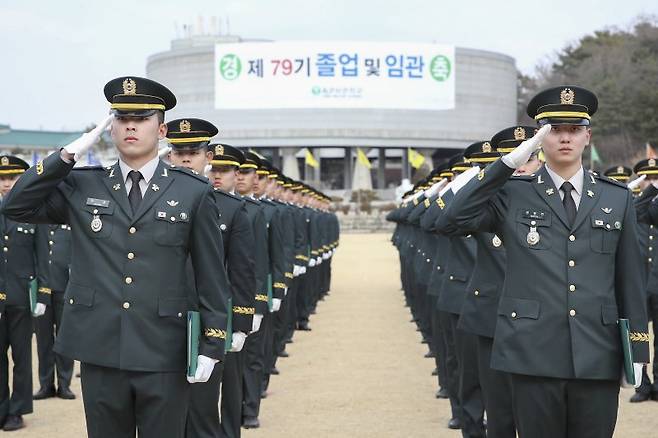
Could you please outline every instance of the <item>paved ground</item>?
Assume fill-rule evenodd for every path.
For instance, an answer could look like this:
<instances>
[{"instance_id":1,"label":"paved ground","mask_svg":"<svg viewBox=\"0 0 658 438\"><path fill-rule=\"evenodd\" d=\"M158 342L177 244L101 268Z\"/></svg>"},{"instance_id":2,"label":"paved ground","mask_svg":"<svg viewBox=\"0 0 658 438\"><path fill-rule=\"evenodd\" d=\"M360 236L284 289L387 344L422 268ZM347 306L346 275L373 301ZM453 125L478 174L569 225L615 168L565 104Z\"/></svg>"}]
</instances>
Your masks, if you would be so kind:
<instances>
[{"instance_id":1,"label":"paved ground","mask_svg":"<svg viewBox=\"0 0 658 438\"><path fill-rule=\"evenodd\" d=\"M366 437L386 438L429 437L459 438L460 434L445 427L449 417L448 401L434 399L435 381L430 375L434 361L422 357L426 350L409 319L408 309L404 308L399 282L398 259L385 234L353 234L343 236L341 248L334 261L334 278L331 296L319 305L317 315L311 320L312 332L296 334L294 344L289 345L290 358L279 360L280 376L273 376L268 398L262 404L261 429L248 431L242 435L247 438ZM35 402L35 413L26 417L28 429L14 433L15 437L41 437L58 438L85 437L81 400L73 401L50 400ZM633 405L626 403L632 392L623 390L616 438L655 437L658 429L658 402ZM79 379L72 388L79 395Z\"/></svg>"}]
</instances>

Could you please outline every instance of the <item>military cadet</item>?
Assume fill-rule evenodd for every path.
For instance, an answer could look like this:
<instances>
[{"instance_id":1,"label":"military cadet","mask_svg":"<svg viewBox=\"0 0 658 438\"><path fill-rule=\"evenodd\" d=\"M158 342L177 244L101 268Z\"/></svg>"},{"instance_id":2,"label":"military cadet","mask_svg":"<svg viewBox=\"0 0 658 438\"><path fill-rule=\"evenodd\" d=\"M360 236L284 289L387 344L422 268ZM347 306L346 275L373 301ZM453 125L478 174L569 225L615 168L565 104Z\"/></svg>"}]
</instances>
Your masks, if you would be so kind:
<instances>
[{"instance_id":1,"label":"military cadet","mask_svg":"<svg viewBox=\"0 0 658 438\"><path fill-rule=\"evenodd\" d=\"M53 351L56 334L59 329L64 305L64 292L67 286L69 277L69 268L71 261L71 227L66 224L43 224L37 226L38 284L37 304L33 314L37 317L35 324L38 358L38 365L40 388L34 395L34 400L40 400L56 396L63 399L76 399L70 387L73 371L73 360ZM57 378L57 389L55 389L55 371Z\"/></svg>"},{"instance_id":2,"label":"military cadet","mask_svg":"<svg viewBox=\"0 0 658 438\"><path fill-rule=\"evenodd\" d=\"M654 251L655 242L658 237L657 223L650 217L645 221L641 219L641 212L638 210L638 228L640 239L640 248L647 281L646 293L648 318L653 324L654 336L654 354L652 364L653 385L649 376L647 364L643 367L641 383L629 401L635 403L651 400L658 400L658 365L656 359L656 350L658 343L655 336L655 332L658 321L658 264L655 260ZM644 180L632 185L641 190L636 201L648 196L652 199L656 196L655 186L658 185L658 166L655 159L643 159L634 166L634 172ZM621 166L610 177L626 183L630 177L630 169ZM625 172L619 172L622 168ZM608 170L612 172L613 168Z\"/></svg>"},{"instance_id":3,"label":"military cadet","mask_svg":"<svg viewBox=\"0 0 658 438\"><path fill-rule=\"evenodd\" d=\"M242 365L235 358L242 349L245 340L252 327L254 278L253 273L253 258L248 250L253 243L253 235L247 218L243 200L219 189L214 189L214 197L219 209L219 215L217 227L222 236L224 257L222 261L227 271L231 294L232 330L231 348L227 353L222 368L216 366L208 382L197 384L192 387L185 436L198 438L222 436L218 406L220 398L220 382L222 391L221 404L225 426L230 424L230 420L237 418L238 430L242 399L241 387L235 382L240 382L242 377ZM211 123L202 119L188 118L174 120L168 123L167 139L171 146L169 160L174 165L187 168L201 174L214 157L213 152L208 150L210 139L218 133L218 129Z\"/></svg>"},{"instance_id":4,"label":"military cadet","mask_svg":"<svg viewBox=\"0 0 658 438\"><path fill-rule=\"evenodd\" d=\"M88 433L90 437L134 437L137 430L141 437L183 437L191 383L208 381L216 363L223 359L227 319L225 306L228 288L225 270L215 262L224 255L221 236L217 231L218 212L207 180L181 168L166 165L158 159L158 141L165 138L164 112L176 104L175 96L164 86L154 81L137 77L121 77L107 82L104 91L113 113L90 132L26 171L4 202L3 213L14 220L44 223L71 224L72 258L70 280L66 290L62 324L55 343L55 351L82 362L81 374ZM186 295L186 267L190 256L195 278L201 322L198 363L195 375L186 378L186 315L189 299ZM119 152L119 162L106 168L98 166L73 169L76 160L93 144L110 123L112 139Z\"/></svg>"},{"instance_id":5,"label":"military cadet","mask_svg":"<svg viewBox=\"0 0 658 438\"><path fill-rule=\"evenodd\" d=\"M638 245L636 216L630 192L625 185L582 169L582 154L591 137L590 121L597 108L597 98L592 92L577 86L561 86L542 91L529 102L527 110L541 128L535 135L483 170L459 191L448 211L449 220L463 232L495 232L504 243L507 257L504 285L500 301L491 362L492 368L511 373L514 411L519 438L563 437L612 437L616 423L622 355L617 318L628 318L636 375L648 358L649 340ZM547 164L534 176L509 177L542 146Z\"/></svg>"},{"instance_id":6,"label":"military cadet","mask_svg":"<svg viewBox=\"0 0 658 438\"><path fill-rule=\"evenodd\" d=\"M31 339L32 331L31 302L29 291L29 282L35 278L37 270L35 234L37 229L34 225L15 221L5 214L0 214L0 232L3 237L3 261L0 271L0 338L2 349L0 357L0 423L4 431L12 431L20 429L25 426L22 416L33 412L32 391ZM4 207L19 177L28 169L29 165L18 157L3 155L0 159L0 191ZM11 347L13 367L13 379L11 395L9 388L9 374L8 351Z\"/></svg>"}]
</instances>

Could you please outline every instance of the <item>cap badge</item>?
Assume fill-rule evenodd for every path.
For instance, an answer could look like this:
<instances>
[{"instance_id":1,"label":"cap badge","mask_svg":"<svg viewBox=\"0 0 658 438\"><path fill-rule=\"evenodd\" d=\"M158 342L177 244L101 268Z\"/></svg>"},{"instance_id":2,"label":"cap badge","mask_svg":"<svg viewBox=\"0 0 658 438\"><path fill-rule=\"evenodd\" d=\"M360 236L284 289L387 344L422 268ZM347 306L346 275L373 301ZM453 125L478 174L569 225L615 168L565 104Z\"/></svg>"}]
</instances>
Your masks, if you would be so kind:
<instances>
[{"instance_id":1,"label":"cap badge","mask_svg":"<svg viewBox=\"0 0 658 438\"><path fill-rule=\"evenodd\" d=\"M517 127L514 131L514 139L517 140L525 140L526 138L526 132L524 128L522 127Z\"/></svg>"},{"instance_id":2,"label":"cap badge","mask_svg":"<svg viewBox=\"0 0 658 438\"><path fill-rule=\"evenodd\" d=\"M134 80L130 78L128 78L123 81L123 90L124 94L131 95L133 95L137 93L136 84Z\"/></svg>"},{"instance_id":3,"label":"cap badge","mask_svg":"<svg viewBox=\"0 0 658 438\"><path fill-rule=\"evenodd\" d=\"M491 144L488 142L484 142L482 146L482 152L485 153L489 153L492 151Z\"/></svg>"},{"instance_id":4,"label":"cap badge","mask_svg":"<svg viewBox=\"0 0 658 438\"><path fill-rule=\"evenodd\" d=\"M573 90L569 88L566 88L561 91L560 96L560 104L566 105L570 105L574 104L574 102L575 94Z\"/></svg>"},{"instance_id":5,"label":"cap badge","mask_svg":"<svg viewBox=\"0 0 658 438\"><path fill-rule=\"evenodd\" d=\"M617 169L617 173L623 174L624 173L624 169L623 166L618 166Z\"/></svg>"},{"instance_id":6,"label":"cap badge","mask_svg":"<svg viewBox=\"0 0 658 438\"><path fill-rule=\"evenodd\" d=\"M653 167L657 166L656 165L656 160L652 158L648 160L648 166Z\"/></svg>"},{"instance_id":7,"label":"cap badge","mask_svg":"<svg viewBox=\"0 0 658 438\"><path fill-rule=\"evenodd\" d=\"M224 147L221 145L217 145L215 148L215 155L224 155Z\"/></svg>"},{"instance_id":8,"label":"cap badge","mask_svg":"<svg viewBox=\"0 0 658 438\"><path fill-rule=\"evenodd\" d=\"M3 166L7 166L9 165L9 161L8 157L4 156L0 159L0 164Z\"/></svg>"},{"instance_id":9,"label":"cap badge","mask_svg":"<svg viewBox=\"0 0 658 438\"><path fill-rule=\"evenodd\" d=\"M191 131L191 124L188 120L184 120L180 122L179 126L180 132L186 132L186 133Z\"/></svg>"}]
</instances>

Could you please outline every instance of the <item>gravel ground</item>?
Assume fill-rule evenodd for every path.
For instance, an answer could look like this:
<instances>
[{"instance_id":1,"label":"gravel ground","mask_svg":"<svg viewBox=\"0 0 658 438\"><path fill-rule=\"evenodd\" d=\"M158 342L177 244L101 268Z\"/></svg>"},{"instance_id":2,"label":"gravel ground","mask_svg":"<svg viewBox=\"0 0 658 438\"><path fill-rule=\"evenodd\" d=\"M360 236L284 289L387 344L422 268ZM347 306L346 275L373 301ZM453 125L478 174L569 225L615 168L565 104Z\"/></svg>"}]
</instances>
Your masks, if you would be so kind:
<instances>
[{"instance_id":1,"label":"gravel ground","mask_svg":"<svg viewBox=\"0 0 658 438\"><path fill-rule=\"evenodd\" d=\"M278 361L281 375L272 377L268 398L261 403L261 429L244 431L243 436L247 438L365 437L390 438L425 437L460 437L460 433L446 429L450 413L448 401L434 399L435 378L430 376L434 361L422 358L426 349L413 325L400 293L398 258L387 234L349 234L340 239L342 244L333 263L333 285L331 295L318 305L317 314L311 320L312 332L296 333L294 343L287 346L291 357ZM82 402L79 396L74 402L55 399L35 402L34 413L25 417L28 428L14 433L16 437L68 438L85 436ZM633 393L629 390L622 390L616 438L658 437L658 403L653 402L632 405L626 401ZM72 390L80 395L79 379L74 379ZM34 349L34 365L36 381L36 349Z\"/></svg>"}]
</instances>

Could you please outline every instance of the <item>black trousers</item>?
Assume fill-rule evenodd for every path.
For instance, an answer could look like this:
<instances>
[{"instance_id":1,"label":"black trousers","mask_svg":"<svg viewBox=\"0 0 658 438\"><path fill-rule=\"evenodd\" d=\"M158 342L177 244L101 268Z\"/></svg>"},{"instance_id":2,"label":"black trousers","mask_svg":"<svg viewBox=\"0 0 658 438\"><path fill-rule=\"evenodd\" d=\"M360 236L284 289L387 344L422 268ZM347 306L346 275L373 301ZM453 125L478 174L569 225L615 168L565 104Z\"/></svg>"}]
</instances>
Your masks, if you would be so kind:
<instances>
[{"instance_id":1,"label":"black trousers","mask_svg":"<svg viewBox=\"0 0 658 438\"><path fill-rule=\"evenodd\" d=\"M53 352L54 341L60 326L64 302L64 292L58 291L52 291L52 304L46 307L45 314L35 319L35 325L38 360L39 381L42 388L54 388L55 382L55 371L57 374L57 385L61 388L70 386L73 372L74 360Z\"/></svg>"},{"instance_id":2,"label":"black trousers","mask_svg":"<svg viewBox=\"0 0 658 438\"><path fill-rule=\"evenodd\" d=\"M654 354L652 366L653 385L648 373L647 364L643 368L642 381L640 387L636 389L636 392L645 394L658 393L658 363L656 359L658 358L658 336L656 336L656 329L658 326L658 293L648 292L647 303L648 318L652 322L654 334Z\"/></svg>"},{"instance_id":3,"label":"black trousers","mask_svg":"<svg viewBox=\"0 0 658 438\"><path fill-rule=\"evenodd\" d=\"M245 363L243 379L243 417L258 417L259 413L261 397L260 398L264 378L265 358L265 345L267 338L266 330L271 330L271 314L268 313L264 315L259 331L248 336L245 345Z\"/></svg>"},{"instance_id":4,"label":"black trousers","mask_svg":"<svg viewBox=\"0 0 658 438\"><path fill-rule=\"evenodd\" d=\"M456 323L451 322L455 315L443 311L439 311L439 322L441 331L446 349L445 354L445 363L446 367L445 374L446 379L442 385L448 392L453 418L461 418L461 408L459 398L459 368L456 348L455 329Z\"/></svg>"},{"instance_id":5,"label":"black trousers","mask_svg":"<svg viewBox=\"0 0 658 438\"><path fill-rule=\"evenodd\" d=\"M82 363L81 368L82 388L88 438L134 438L137 430L139 438L184 438L186 415L188 409L190 386L184 372L140 372L123 370Z\"/></svg>"},{"instance_id":6,"label":"black trousers","mask_svg":"<svg viewBox=\"0 0 658 438\"><path fill-rule=\"evenodd\" d=\"M0 343L2 350L0 357L0 420L9 415L23 415L33 412L33 402L32 398L33 386L32 382L31 339L33 329L31 312L27 307L6 306L0 318ZM10 346L13 363L12 388L10 397L8 351Z\"/></svg>"},{"instance_id":7,"label":"black trousers","mask_svg":"<svg viewBox=\"0 0 658 438\"><path fill-rule=\"evenodd\" d=\"M185 430L185 437L190 438L221 438L221 433L219 411L220 388L223 377L223 370L224 364L217 363L208 382L202 383L197 383L190 385L189 408L187 415ZM224 357L228 358L229 354Z\"/></svg>"},{"instance_id":8,"label":"black trousers","mask_svg":"<svg viewBox=\"0 0 658 438\"><path fill-rule=\"evenodd\" d=\"M225 361L221 389L221 437L226 438L238 438L241 436L243 393L243 381L245 350L238 352L230 352L225 355Z\"/></svg>"},{"instance_id":9,"label":"black trousers","mask_svg":"<svg viewBox=\"0 0 658 438\"><path fill-rule=\"evenodd\" d=\"M435 353L435 363L438 370L438 387L443 388L446 384L446 351L445 340L443 337L439 320L440 316L440 312L436 308L436 303L437 297L434 297L434 299L431 303L431 316L432 338L433 350Z\"/></svg>"},{"instance_id":10,"label":"black trousers","mask_svg":"<svg viewBox=\"0 0 658 438\"><path fill-rule=\"evenodd\" d=\"M495 370L490 367L493 339L488 337L478 336L478 345L477 352L479 368L480 382L485 408L487 415L487 438L516 438L516 427L514 421L512 398L511 378L509 374L501 371Z\"/></svg>"},{"instance_id":11,"label":"black trousers","mask_svg":"<svg viewBox=\"0 0 658 438\"><path fill-rule=\"evenodd\" d=\"M520 438L612 438L614 431L617 417L619 388L619 381L572 379L562 379L511 374L515 420Z\"/></svg>"},{"instance_id":12,"label":"black trousers","mask_svg":"<svg viewBox=\"0 0 658 438\"><path fill-rule=\"evenodd\" d=\"M307 305L309 292L310 280L314 268L307 267L307 273L298 277L299 281L296 290L296 322L300 322L303 323L308 322L309 316Z\"/></svg>"},{"instance_id":13,"label":"black trousers","mask_svg":"<svg viewBox=\"0 0 658 438\"><path fill-rule=\"evenodd\" d=\"M461 409L462 431L463 438L485 438L486 434L483 422L484 416L484 404L479 379L479 372L477 352L477 336L473 334L465 332L457 328L459 315L453 314L451 320L455 334L456 347L457 351L459 375L459 400Z\"/></svg>"},{"instance_id":14,"label":"black trousers","mask_svg":"<svg viewBox=\"0 0 658 438\"><path fill-rule=\"evenodd\" d=\"M299 277L294 278L291 286L288 291L286 309L286 321L285 325L286 332L285 339L292 339L296 329L297 319L297 298L298 292L300 285L301 280L301 276L297 276Z\"/></svg>"}]
</instances>

